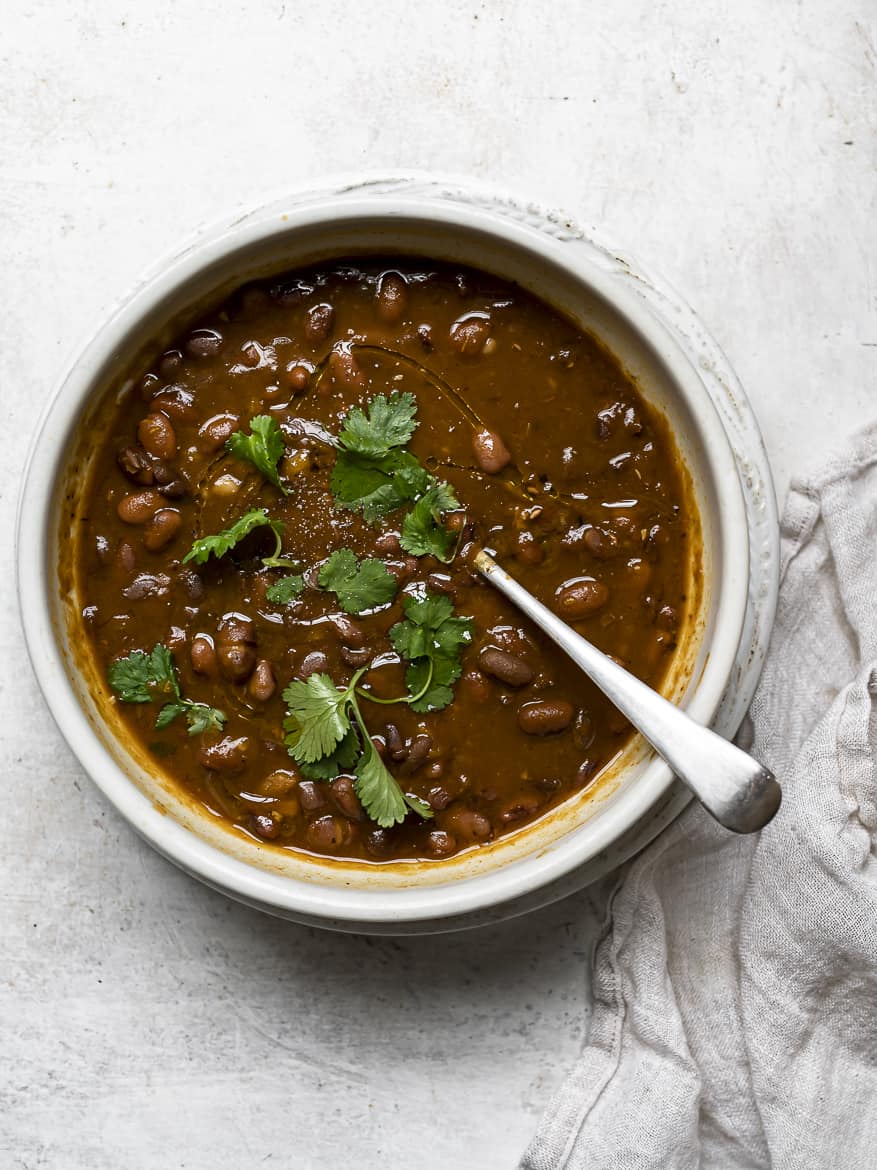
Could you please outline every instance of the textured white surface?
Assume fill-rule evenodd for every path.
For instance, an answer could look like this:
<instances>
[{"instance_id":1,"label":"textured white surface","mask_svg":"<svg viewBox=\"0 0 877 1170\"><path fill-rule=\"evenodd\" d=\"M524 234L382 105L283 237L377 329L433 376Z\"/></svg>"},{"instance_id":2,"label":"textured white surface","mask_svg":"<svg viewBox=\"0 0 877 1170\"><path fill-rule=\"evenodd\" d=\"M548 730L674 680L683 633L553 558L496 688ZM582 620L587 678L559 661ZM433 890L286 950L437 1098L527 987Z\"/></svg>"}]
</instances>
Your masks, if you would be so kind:
<instances>
[{"instance_id":1,"label":"textured white surface","mask_svg":"<svg viewBox=\"0 0 877 1170\"><path fill-rule=\"evenodd\" d=\"M6 437L0 534L8 551L24 440L66 357L142 269L205 219L335 171L413 167L457 171L557 204L669 277L697 308L734 361L762 422L780 486L864 414L877 414L877 318L871 270L875 253L875 34L870 0L724 4L622 0L608 6L560 0L544 9L518 0L411 6L388 0L242 5L223 0L138 6L100 0L37 6L13 0L5 8L0 97L0 228L3 258L0 375ZM586 1023L587 961L599 900L587 892L537 915L474 935L398 942L329 936L263 918L195 885L146 849L100 800L49 723L22 651L8 555L0 633L4 804L0 878L0 1168L78 1170L286 1166L309 1170L345 1167L499 1167L513 1164L544 1102L579 1046Z\"/></svg>"}]
</instances>

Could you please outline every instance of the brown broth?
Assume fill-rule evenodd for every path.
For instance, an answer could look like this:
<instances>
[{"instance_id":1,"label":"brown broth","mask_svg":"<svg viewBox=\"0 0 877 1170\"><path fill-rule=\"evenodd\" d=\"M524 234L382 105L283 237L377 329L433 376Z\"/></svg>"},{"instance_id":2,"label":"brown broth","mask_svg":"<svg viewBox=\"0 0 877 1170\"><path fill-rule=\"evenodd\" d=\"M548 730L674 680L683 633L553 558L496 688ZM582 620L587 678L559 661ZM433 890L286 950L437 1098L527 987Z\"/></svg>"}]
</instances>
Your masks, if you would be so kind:
<instances>
[{"instance_id":1,"label":"brown broth","mask_svg":"<svg viewBox=\"0 0 877 1170\"><path fill-rule=\"evenodd\" d=\"M242 830L277 846L363 860L436 859L488 842L533 820L591 782L629 740L631 727L558 649L470 569L472 552L485 546L530 590L647 683L661 686L689 608L686 590L697 551L697 520L669 428L602 344L521 288L480 272L395 258L334 264L245 287L155 358L134 389L105 406L114 413L88 479L76 572L85 628L101 672L120 657L162 642L173 651L184 695L226 712L224 732L189 736L183 718L156 731L157 703L116 705L130 733L184 790ZM382 831L363 814L349 777L329 783L303 781L284 744L282 689L315 660L342 686L358 665L390 650L387 632L401 617L404 596L425 589L452 597L457 614L473 619L475 633L448 708L419 715L403 705L361 704L368 727L404 790L426 800L435 813ZM451 483L466 511L462 547L451 564L405 555L396 542L404 509L373 525L335 505L329 485L335 450L313 436L321 428L336 435L350 406L395 389L417 395L419 425L409 448L428 469ZM290 606L270 604L265 590L284 574L260 564L275 542L261 529L230 554L202 565L180 563L195 538L224 529L249 509L264 506L284 527L284 554L313 567L340 546L384 561L400 582L395 601L374 613L346 618L331 593L308 587ZM259 414L271 414L285 432L287 497L225 450L224 439ZM224 614L243 615L252 641L238 646L237 681L215 663ZM393 664L369 672L363 682L379 696L404 694L403 667ZM494 446L473 441L482 427L502 439L511 461L497 472ZM570 612L556 597L563 583L583 581Z\"/></svg>"}]
</instances>

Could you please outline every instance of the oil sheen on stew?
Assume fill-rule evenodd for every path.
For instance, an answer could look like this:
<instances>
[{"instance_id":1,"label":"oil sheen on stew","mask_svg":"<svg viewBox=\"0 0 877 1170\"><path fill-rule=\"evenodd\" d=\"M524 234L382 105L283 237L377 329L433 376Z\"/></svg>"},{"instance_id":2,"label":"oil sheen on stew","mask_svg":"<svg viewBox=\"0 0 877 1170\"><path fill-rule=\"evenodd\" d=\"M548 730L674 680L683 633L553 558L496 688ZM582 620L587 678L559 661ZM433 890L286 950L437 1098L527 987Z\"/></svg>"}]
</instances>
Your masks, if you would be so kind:
<instances>
[{"instance_id":1,"label":"oil sheen on stew","mask_svg":"<svg viewBox=\"0 0 877 1170\"><path fill-rule=\"evenodd\" d=\"M623 749L632 728L562 654L471 569L472 553L485 546L532 592L641 678L658 687L668 670L696 572L697 524L671 435L616 359L599 342L521 288L476 271L395 257L337 263L245 286L155 357L130 390L105 405L110 412L86 491L75 565L85 628L126 730L185 791L240 830L272 846L379 863L405 859L437 861L519 829L584 787Z\"/></svg>"}]
</instances>

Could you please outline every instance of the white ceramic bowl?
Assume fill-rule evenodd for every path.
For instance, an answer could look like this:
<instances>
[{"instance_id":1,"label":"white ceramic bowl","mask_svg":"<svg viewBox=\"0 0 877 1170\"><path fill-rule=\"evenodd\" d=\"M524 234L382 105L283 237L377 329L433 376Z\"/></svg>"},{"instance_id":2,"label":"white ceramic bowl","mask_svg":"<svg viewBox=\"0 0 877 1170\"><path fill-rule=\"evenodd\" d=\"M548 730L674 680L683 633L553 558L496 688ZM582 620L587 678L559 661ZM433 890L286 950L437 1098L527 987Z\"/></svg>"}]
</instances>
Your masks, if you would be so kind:
<instances>
[{"instance_id":1,"label":"white ceramic bowl","mask_svg":"<svg viewBox=\"0 0 877 1170\"><path fill-rule=\"evenodd\" d=\"M59 570L59 542L76 512L79 486L89 457L88 420L99 399L122 388L144 348L169 342L197 309L250 278L341 255L415 253L473 265L520 283L602 338L637 379L646 398L666 414L691 478L703 532L703 571L700 611L689 624L665 690L701 722L709 723L732 676L747 605L749 539L738 473L724 429L701 379L672 333L641 301L582 253L566 249L558 239L488 208L421 197L355 194L274 207L235 226L209 232L161 268L105 324L70 369L43 414L27 466L20 503L17 553L21 610L32 664L55 720L82 765L126 819L158 850L193 875L236 899L292 919L342 929L387 932L442 928L515 903L538 904L540 890L561 888L565 877L617 842L669 792L671 772L638 738L588 792L573 797L534 824L493 844L448 860L377 866L316 859L254 843L209 816L112 731L114 716L77 635L77 600Z\"/></svg>"}]
</instances>

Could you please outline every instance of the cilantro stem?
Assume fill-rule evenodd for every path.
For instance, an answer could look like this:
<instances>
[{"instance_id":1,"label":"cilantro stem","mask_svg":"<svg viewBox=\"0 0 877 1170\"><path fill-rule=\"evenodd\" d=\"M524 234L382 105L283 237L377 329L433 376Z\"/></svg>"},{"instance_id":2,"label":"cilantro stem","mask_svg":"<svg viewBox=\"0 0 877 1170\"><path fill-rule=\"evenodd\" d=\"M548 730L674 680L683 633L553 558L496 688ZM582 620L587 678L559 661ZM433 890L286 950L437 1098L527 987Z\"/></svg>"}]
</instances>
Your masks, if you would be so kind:
<instances>
[{"instance_id":1,"label":"cilantro stem","mask_svg":"<svg viewBox=\"0 0 877 1170\"><path fill-rule=\"evenodd\" d=\"M299 567L298 563L286 558L281 557L282 545L282 532L281 527L277 522L270 524L275 536L275 548L273 553L268 557L262 558L263 565L268 568L286 568L294 570Z\"/></svg>"},{"instance_id":2,"label":"cilantro stem","mask_svg":"<svg viewBox=\"0 0 877 1170\"><path fill-rule=\"evenodd\" d=\"M379 698L370 692L358 687L354 688L356 694L372 702L383 705L389 705L401 703L410 704L416 702L424 696L430 688L432 681L434 669L434 663L430 658L426 682L416 695L409 695L392 698Z\"/></svg>"}]
</instances>

